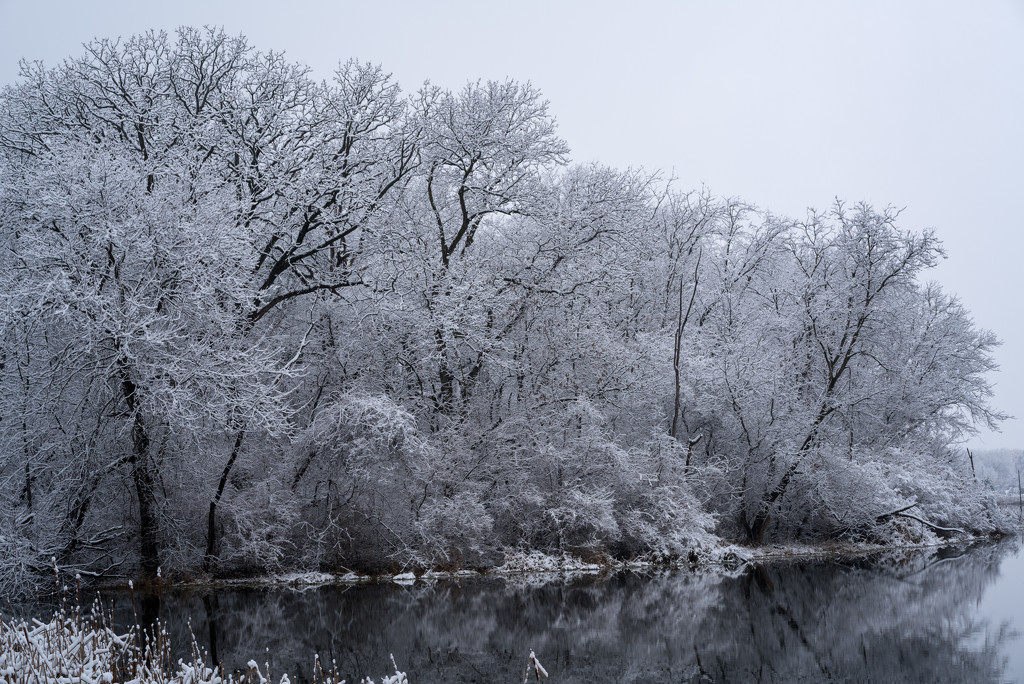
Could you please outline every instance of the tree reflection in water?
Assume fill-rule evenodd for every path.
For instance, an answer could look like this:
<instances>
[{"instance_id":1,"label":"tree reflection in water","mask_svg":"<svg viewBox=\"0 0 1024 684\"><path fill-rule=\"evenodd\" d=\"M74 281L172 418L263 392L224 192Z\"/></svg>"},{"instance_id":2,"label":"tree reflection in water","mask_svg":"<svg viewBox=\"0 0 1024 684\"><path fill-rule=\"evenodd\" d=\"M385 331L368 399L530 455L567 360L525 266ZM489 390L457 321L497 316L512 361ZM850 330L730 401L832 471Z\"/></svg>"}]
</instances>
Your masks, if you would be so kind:
<instances>
[{"instance_id":1,"label":"tree reflection in water","mask_svg":"<svg viewBox=\"0 0 1024 684\"><path fill-rule=\"evenodd\" d=\"M415 682L514 682L521 678L526 657L534 649L556 682L730 682L855 681L960 682L1005 682L1006 655L1019 637L1007 624L996 624L976 610L983 593L998 579L1001 561L1020 552L1016 543L1003 543L959 551L941 551L847 562L802 561L747 568L732 576L684 571L643 575L624 573L605 579L539 582L489 579L404 586L391 584L294 590L231 589L210 593L165 591L162 610L174 643L186 654L189 615L198 642L231 670L252 659L269 661L275 673L288 672L299 682L309 679L314 652L327 664L333 659L349 681L387 671L389 652Z\"/></svg>"}]
</instances>

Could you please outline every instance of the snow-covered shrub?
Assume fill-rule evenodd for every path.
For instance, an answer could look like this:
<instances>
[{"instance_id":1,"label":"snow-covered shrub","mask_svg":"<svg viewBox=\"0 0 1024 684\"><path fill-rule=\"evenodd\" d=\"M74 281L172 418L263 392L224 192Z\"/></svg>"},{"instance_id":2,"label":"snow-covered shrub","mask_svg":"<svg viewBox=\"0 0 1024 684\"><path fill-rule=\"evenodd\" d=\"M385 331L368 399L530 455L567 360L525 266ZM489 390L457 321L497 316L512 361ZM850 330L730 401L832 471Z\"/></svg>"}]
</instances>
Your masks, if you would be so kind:
<instances>
[{"instance_id":1,"label":"snow-covered shrub","mask_svg":"<svg viewBox=\"0 0 1024 684\"><path fill-rule=\"evenodd\" d=\"M625 480L619 487L619 521L623 533L619 546L620 554L628 556L638 555L653 550L664 554L675 555L716 545L719 541L714 532L717 520L706 505L707 494L702 483L719 476L717 466L708 462L686 466L688 447L665 435L656 432L632 451L634 477Z\"/></svg>"},{"instance_id":2,"label":"snow-covered shrub","mask_svg":"<svg viewBox=\"0 0 1024 684\"><path fill-rule=\"evenodd\" d=\"M380 564L390 554L407 550L412 540L412 510L413 468L416 461L426 456L429 447L418 434L415 417L386 396L345 395L321 409L297 445L299 465L292 477L292 488L303 508L303 519L314 533L306 539L305 557L320 557L327 563L343 561L343 557L365 556L359 560ZM330 530L329 536L317 535L318 530Z\"/></svg>"},{"instance_id":3,"label":"snow-covered shrub","mask_svg":"<svg viewBox=\"0 0 1024 684\"><path fill-rule=\"evenodd\" d=\"M219 556L221 566L269 571L276 571L289 568L294 562L295 534L300 521L297 503L291 493L276 480L262 480L251 485L231 499L222 518L227 531L222 541L223 549Z\"/></svg>"},{"instance_id":4,"label":"snow-covered shrub","mask_svg":"<svg viewBox=\"0 0 1024 684\"><path fill-rule=\"evenodd\" d=\"M566 412L551 416L562 427L536 431L529 442L517 444L511 459L517 466L503 474L503 495L493 500L497 530L507 545L523 545L550 553L570 552L585 555L607 553L626 558L652 553L677 555L714 542L714 518L704 508L687 478L694 478L698 468L685 466L685 449L665 435L614 435L611 423L596 407L581 400L572 404Z\"/></svg>"},{"instance_id":5,"label":"snow-covered shrub","mask_svg":"<svg viewBox=\"0 0 1024 684\"><path fill-rule=\"evenodd\" d=\"M595 550L607 548L618 540L621 534L615 514L615 498L612 490L600 486L589 489L579 485L574 485L563 488L552 496L545 511L545 516L550 520L551 528L563 548Z\"/></svg>"},{"instance_id":6,"label":"snow-covered shrub","mask_svg":"<svg viewBox=\"0 0 1024 684\"><path fill-rule=\"evenodd\" d=\"M806 454L793 474L791 486L772 511L772 521L765 539L795 539L814 540L842 538L858 541L873 533L879 524L879 517L907 504L893 489L882 464L860 451L853 454L826 448L818 448Z\"/></svg>"},{"instance_id":7,"label":"snow-covered shrub","mask_svg":"<svg viewBox=\"0 0 1024 684\"><path fill-rule=\"evenodd\" d=\"M322 563L363 563L378 568L387 564L476 563L484 550L492 546L490 517L471 481L459 476L458 452L440 447L421 435L413 415L386 396L343 396L320 412L298 446L307 454L293 480L295 495L301 500L308 534L303 541L305 558L317 558Z\"/></svg>"},{"instance_id":8,"label":"snow-covered shrub","mask_svg":"<svg viewBox=\"0 0 1024 684\"><path fill-rule=\"evenodd\" d=\"M418 513L415 524L419 537L419 554L427 566L453 566L476 565L485 553L493 547L493 520L485 505L480 500L479 495L471 491L462 491L450 497L431 497L425 500Z\"/></svg>"},{"instance_id":9,"label":"snow-covered shrub","mask_svg":"<svg viewBox=\"0 0 1024 684\"><path fill-rule=\"evenodd\" d=\"M979 486L967 463L945 449L937 451L892 450L886 459L893 488L900 496L917 504L911 512L936 525L948 528L956 528L972 533L1006 532L1012 528L1011 516L1008 510L1000 509L991 490Z\"/></svg>"},{"instance_id":10,"label":"snow-covered shrub","mask_svg":"<svg viewBox=\"0 0 1024 684\"><path fill-rule=\"evenodd\" d=\"M819 540L840 538L858 541L868 540L894 543L918 543L932 539L937 535L990 533L1009 530L1007 514L999 510L991 493L978 486L966 464L955 462L944 450L937 453L922 449L850 450L819 448L803 456L786 494L771 511L772 519L766 538Z\"/></svg>"},{"instance_id":11,"label":"snow-covered shrub","mask_svg":"<svg viewBox=\"0 0 1024 684\"><path fill-rule=\"evenodd\" d=\"M41 583L43 576L40 572L40 568L45 566L45 561L40 555L37 548L18 530L13 517L5 517L0 510L0 595L14 597L32 593Z\"/></svg>"},{"instance_id":12,"label":"snow-covered shrub","mask_svg":"<svg viewBox=\"0 0 1024 684\"><path fill-rule=\"evenodd\" d=\"M663 555L673 556L716 546L721 540L713 533L715 518L701 504L689 487L682 483L657 485L653 488L643 487L631 503L618 514L623 534L618 546L621 556L636 556L652 552Z\"/></svg>"}]
</instances>

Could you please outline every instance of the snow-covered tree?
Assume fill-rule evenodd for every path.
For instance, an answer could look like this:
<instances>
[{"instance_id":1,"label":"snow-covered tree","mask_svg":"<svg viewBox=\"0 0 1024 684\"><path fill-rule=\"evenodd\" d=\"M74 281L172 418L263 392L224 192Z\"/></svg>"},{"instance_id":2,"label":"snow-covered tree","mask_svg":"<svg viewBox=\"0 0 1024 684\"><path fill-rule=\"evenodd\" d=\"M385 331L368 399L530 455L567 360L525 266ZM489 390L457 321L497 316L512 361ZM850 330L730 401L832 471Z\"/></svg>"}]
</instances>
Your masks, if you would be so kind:
<instances>
[{"instance_id":1,"label":"snow-covered tree","mask_svg":"<svg viewBox=\"0 0 1024 684\"><path fill-rule=\"evenodd\" d=\"M765 214L741 201L666 187L655 173L570 164L547 103L533 86L515 81L472 83L454 93L427 84L407 98L381 68L351 60L320 83L305 68L218 31L188 29L89 43L82 55L50 69L32 63L0 95L0 535L4 573L30 574L52 556L99 571L109 564L215 571L273 565L488 563L503 549L520 545L590 554L680 553L714 538L883 537L999 527L999 517L954 446L981 425L994 426L1004 417L990 405L993 335L977 329L957 299L922 279L943 253L933 234L901 230L896 212L841 204L800 221Z\"/></svg>"}]
</instances>

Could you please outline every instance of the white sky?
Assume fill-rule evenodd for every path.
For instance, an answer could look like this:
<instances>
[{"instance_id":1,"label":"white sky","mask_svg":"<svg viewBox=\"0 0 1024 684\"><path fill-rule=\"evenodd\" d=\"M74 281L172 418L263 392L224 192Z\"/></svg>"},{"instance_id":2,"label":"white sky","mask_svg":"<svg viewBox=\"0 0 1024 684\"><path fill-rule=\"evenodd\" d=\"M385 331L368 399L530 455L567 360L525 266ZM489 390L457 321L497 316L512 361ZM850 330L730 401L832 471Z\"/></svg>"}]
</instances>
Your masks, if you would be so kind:
<instances>
[{"instance_id":1,"label":"white sky","mask_svg":"<svg viewBox=\"0 0 1024 684\"><path fill-rule=\"evenodd\" d=\"M973 439L974 446L1024 448L1024 263L1024 213L1017 205L1024 195L1024 0L918 1L856 0L558 2L554 0L361 2L171 0L167 2L0 0L0 85L15 81L20 57L52 63L79 53L85 40L188 25L217 25L246 36L257 49L282 51L326 78L338 62L353 57L382 64L410 92L426 80L455 89L469 80L514 78L536 84L549 100L576 162L596 160L616 167L641 166L674 174L681 189L705 184L716 194L736 196L779 213L803 216L807 207L825 208L836 198L904 207L902 228L935 228L950 256L932 276L963 299L980 326L993 330L1005 343L996 355L1002 368L996 379L996 406L1022 419L1007 421L1002 433Z\"/></svg>"}]
</instances>

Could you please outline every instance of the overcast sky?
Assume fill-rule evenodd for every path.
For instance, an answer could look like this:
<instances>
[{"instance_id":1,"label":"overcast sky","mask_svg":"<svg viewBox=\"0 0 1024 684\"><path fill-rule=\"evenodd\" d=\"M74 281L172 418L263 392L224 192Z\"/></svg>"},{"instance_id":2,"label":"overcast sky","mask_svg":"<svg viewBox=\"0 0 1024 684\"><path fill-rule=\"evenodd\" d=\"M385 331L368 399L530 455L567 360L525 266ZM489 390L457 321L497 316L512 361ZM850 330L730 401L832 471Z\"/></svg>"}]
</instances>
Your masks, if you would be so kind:
<instances>
[{"instance_id":1,"label":"overcast sky","mask_svg":"<svg viewBox=\"0 0 1024 684\"><path fill-rule=\"evenodd\" d=\"M1024 195L1024 0L925 1L867 1L627 2L487 1L291 2L184 0L158 3L0 0L0 84L15 82L21 57L53 64L80 51L84 41L186 25L216 25L247 36L254 47L281 51L327 78L339 61L353 57L382 64L408 92L427 80L452 89L476 79L528 79L545 93L575 160L664 170L682 189L706 185L716 194L738 197L778 213L803 216L808 207L826 208L836 198L903 207L902 228L934 228L950 256L931 276L960 296L981 327L994 330L1004 343L997 356L1002 369L996 378L996 406L1024 419L1024 212L1019 205ZM975 446L1024 448L1024 420L1007 421L1001 434L984 434L972 441Z\"/></svg>"}]
</instances>

